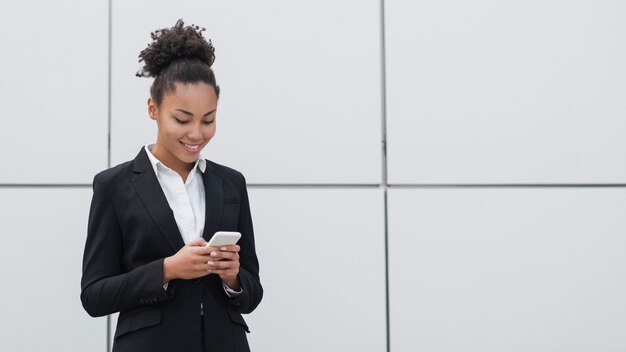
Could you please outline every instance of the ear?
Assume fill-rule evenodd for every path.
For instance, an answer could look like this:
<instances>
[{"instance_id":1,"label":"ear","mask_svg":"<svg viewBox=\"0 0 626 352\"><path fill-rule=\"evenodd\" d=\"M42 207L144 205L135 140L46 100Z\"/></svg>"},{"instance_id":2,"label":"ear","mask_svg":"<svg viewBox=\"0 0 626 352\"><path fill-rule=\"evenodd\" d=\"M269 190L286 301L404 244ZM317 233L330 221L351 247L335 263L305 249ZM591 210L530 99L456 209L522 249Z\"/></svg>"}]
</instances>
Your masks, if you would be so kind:
<instances>
[{"instance_id":1,"label":"ear","mask_svg":"<svg viewBox=\"0 0 626 352\"><path fill-rule=\"evenodd\" d=\"M156 120L157 116L158 109L156 104L154 100L150 97L149 97L147 101L148 108L148 112L151 119Z\"/></svg>"}]
</instances>

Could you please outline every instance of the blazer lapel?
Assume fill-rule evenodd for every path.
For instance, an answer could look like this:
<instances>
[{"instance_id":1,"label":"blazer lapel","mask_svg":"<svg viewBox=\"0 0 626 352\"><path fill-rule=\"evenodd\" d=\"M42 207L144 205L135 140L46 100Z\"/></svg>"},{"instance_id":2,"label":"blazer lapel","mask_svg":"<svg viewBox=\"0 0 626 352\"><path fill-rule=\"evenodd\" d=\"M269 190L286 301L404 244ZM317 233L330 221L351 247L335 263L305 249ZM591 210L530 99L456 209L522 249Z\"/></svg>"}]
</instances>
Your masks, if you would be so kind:
<instances>
[{"instance_id":1,"label":"blazer lapel","mask_svg":"<svg viewBox=\"0 0 626 352\"><path fill-rule=\"evenodd\" d=\"M224 197L222 181L221 177L215 173L209 162L207 160L205 172L203 173L203 177L205 192L205 222L203 234L203 238L208 242L218 229L221 221L223 210L223 201Z\"/></svg>"},{"instance_id":2,"label":"blazer lapel","mask_svg":"<svg viewBox=\"0 0 626 352\"><path fill-rule=\"evenodd\" d=\"M142 148L134 161L132 183L142 203L174 251L176 252L185 245L175 220L174 215L161 188L148 157L144 148Z\"/></svg>"}]
</instances>

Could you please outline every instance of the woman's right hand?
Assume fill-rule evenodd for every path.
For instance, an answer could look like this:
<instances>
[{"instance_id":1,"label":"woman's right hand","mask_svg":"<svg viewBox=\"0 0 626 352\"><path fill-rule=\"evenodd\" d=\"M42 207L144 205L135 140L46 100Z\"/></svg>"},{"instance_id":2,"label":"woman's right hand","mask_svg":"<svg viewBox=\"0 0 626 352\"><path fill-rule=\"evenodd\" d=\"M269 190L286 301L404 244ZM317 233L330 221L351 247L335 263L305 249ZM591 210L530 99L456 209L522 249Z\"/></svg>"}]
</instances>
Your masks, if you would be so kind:
<instances>
[{"instance_id":1,"label":"woman's right hand","mask_svg":"<svg viewBox=\"0 0 626 352\"><path fill-rule=\"evenodd\" d=\"M206 247L207 242L203 238L199 238L187 244L174 255L166 258L163 263L163 284L175 279L195 279L207 275L210 269L206 262L211 261L210 252L214 251L214 247Z\"/></svg>"}]
</instances>

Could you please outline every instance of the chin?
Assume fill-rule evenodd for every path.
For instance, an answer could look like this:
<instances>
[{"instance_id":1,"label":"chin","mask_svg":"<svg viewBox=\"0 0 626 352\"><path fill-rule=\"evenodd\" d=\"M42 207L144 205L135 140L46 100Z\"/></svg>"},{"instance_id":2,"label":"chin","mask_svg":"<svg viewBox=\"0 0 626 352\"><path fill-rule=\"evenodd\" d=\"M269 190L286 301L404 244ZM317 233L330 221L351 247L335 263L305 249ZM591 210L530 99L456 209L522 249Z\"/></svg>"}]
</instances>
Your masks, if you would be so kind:
<instances>
[{"instance_id":1,"label":"chin","mask_svg":"<svg viewBox=\"0 0 626 352\"><path fill-rule=\"evenodd\" d=\"M186 163L195 163L197 159L201 158L199 152L198 155L194 156L184 155L178 159Z\"/></svg>"}]
</instances>

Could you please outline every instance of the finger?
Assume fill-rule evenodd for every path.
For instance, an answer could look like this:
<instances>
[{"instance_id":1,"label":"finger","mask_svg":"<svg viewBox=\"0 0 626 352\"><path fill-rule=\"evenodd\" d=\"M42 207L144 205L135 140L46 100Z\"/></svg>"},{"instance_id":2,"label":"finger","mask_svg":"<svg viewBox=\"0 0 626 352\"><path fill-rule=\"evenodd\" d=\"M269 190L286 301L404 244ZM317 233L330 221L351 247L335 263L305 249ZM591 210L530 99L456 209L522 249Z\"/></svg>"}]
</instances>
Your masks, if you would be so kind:
<instances>
[{"instance_id":1,"label":"finger","mask_svg":"<svg viewBox=\"0 0 626 352\"><path fill-rule=\"evenodd\" d=\"M190 257L190 261L193 266L195 266L206 265L208 260L213 260L210 256L206 255L203 255L195 254Z\"/></svg>"},{"instance_id":2,"label":"finger","mask_svg":"<svg viewBox=\"0 0 626 352\"><path fill-rule=\"evenodd\" d=\"M209 256L211 252L219 251L219 248L212 246L213 247L201 246L197 246L195 247L191 247L193 252L193 254L198 255L205 256Z\"/></svg>"},{"instance_id":3,"label":"finger","mask_svg":"<svg viewBox=\"0 0 626 352\"><path fill-rule=\"evenodd\" d=\"M228 245L226 246L222 246L219 248L221 251L232 252L239 252L240 250L240 246L238 245Z\"/></svg>"},{"instance_id":4,"label":"finger","mask_svg":"<svg viewBox=\"0 0 626 352\"><path fill-rule=\"evenodd\" d=\"M209 254L210 257L213 258L220 260L222 259L231 260L238 260L239 258L239 254L235 252L214 251Z\"/></svg>"},{"instance_id":5,"label":"finger","mask_svg":"<svg viewBox=\"0 0 626 352\"><path fill-rule=\"evenodd\" d=\"M206 246L202 248L201 249L201 253L208 255L212 252L216 252L219 251L219 247L213 246Z\"/></svg>"},{"instance_id":6,"label":"finger","mask_svg":"<svg viewBox=\"0 0 626 352\"><path fill-rule=\"evenodd\" d=\"M237 268L240 266L239 262L235 261L209 261L208 260L207 265L211 270L225 270Z\"/></svg>"},{"instance_id":7,"label":"finger","mask_svg":"<svg viewBox=\"0 0 626 352\"><path fill-rule=\"evenodd\" d=\"M211 273L216 269L214 265L208 265L208 263L207 261L203 261L205 262L199 264L195 264L193 267L193 270L204 273ZM215 263L217 262L212 262Z\"/></svg>"}]
</instances>

